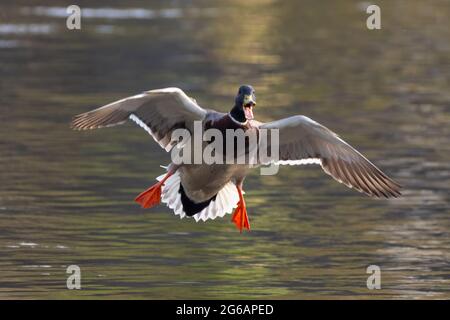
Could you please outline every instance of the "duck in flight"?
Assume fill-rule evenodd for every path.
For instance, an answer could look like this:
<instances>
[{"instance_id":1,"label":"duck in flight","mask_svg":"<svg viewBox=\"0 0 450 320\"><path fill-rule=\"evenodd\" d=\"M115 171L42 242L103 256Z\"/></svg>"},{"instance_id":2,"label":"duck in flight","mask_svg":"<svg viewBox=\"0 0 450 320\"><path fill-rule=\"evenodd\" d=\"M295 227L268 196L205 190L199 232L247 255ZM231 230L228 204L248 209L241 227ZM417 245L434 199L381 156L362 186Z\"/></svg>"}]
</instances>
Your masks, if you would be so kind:
<instances>
[{"instance_id":1,"label":"duck in flight","mask_svg":"<svg viewBox=\"0 0 450 320\"><path fill-rule=\"evenodd\" d=\"M94 110L75 116L72 122L72 129L85 130L119 125L131 120L148 132L159 145L168 152L175 147L184 148L180 143L172 139L172 133L177 129L185 129L192 133L195 121L200 121L204 129L213 128L223 131L227 129L249 131L247 130L277 129L279 133L278 164L289 165L319 164L323 171L342 184L373 197L399 197L401 186L385 174L360 153L329 129L305 116L298 115L271 122L264 123L254 120L253 113L256 103L255 91L250 85L244 85L239 88L234 105L228 114L202 108L179 88L168 88L149 91L114 102ZM163 202L181 218L185 216L204 221L218 217L223 217L234 210L232 220L240 231L244 229L251 230L243 194L243 182L250 168L250 165L234 164L171 164L167 168L167 173L157 178L157 183L137 196L135 200L144 208L149 208Z\"/></svg>"}]
</instances>

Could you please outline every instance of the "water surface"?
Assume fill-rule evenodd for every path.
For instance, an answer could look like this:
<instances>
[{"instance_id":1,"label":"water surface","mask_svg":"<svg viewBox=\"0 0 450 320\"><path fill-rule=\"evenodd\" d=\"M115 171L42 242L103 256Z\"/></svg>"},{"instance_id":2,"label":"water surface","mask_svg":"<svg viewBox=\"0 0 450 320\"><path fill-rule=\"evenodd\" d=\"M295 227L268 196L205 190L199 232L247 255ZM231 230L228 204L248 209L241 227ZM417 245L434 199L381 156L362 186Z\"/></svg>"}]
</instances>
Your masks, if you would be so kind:
<instances>
[{"instance_id":1,"label":"water surface","mask_svg":"<svg viewBox=\"0 0 450 320\"><path fill-rule=\"evenodd\" d=\"M450 241L449 237L450 133L450 4L446 1L378 1L382 9L382 31L368 31L365 26L365 3L325 1L159 1L104 1L95 6L92 2L78 1L84 12L81 31L68 31L65 26L65 8L57 1L18 1L0 6L0 299L142 298L146 299L179 298L273 298L277 299L358 298L450 298ZM374 200L342 186L312 166L282 168L277 176L261 177L257 169L246 180L246 198L253 231L240 235L228 218L206 223L178 219L164 206L142 211L132 200L164 171L158 165L169 163L169 156L142 130L131 125L90 132L72 132L68 125L72 116L123 97L154 88L178 86L197 99L200 105L228 111L238 86L250 82L258 92L257 118L267 121L302 113L333 129L406 187L403 198L395 200ZM382 269L382 290L371 291L366 288L366 267L374 263ZM66 290L66 267L75 263L82 269L82 290Z\"/></svg>"}]
</instances>

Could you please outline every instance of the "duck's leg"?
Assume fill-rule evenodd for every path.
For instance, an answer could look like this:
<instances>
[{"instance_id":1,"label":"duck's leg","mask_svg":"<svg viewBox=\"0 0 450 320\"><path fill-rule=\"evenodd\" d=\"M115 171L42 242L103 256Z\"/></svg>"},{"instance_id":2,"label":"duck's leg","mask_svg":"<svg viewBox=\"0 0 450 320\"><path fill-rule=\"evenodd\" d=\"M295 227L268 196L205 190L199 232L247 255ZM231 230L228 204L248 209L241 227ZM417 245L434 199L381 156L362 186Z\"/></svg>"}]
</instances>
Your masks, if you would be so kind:
<instances>
[{"instance_id":1,"label":"duck's leg","mask_svg":"<svg viewBox=\"0 0 450 320\"><path fill-rule=\"evenodd\" d=\"M136 202L140 204L142 208L150 208L161 203L161 195L162 187L164 183L178 168L171 166L166 174L162 180L158 182L148 189L138 195L135 199Z\"/></svg>"},{"instance_id":2,"label":"duck's leg","mask_svg":"<svg viewBox=\"0 0 450 320\"><path fill-rule=\"evenodd\" d=\"M232 222L234 222L241 233L244 227L245 228L250 231L250 227L244 198L242 192L242 184L237 184L236 186L239 196L239 200L238 205L234 212L232 216Z\"/></svg>"}]
</instances>

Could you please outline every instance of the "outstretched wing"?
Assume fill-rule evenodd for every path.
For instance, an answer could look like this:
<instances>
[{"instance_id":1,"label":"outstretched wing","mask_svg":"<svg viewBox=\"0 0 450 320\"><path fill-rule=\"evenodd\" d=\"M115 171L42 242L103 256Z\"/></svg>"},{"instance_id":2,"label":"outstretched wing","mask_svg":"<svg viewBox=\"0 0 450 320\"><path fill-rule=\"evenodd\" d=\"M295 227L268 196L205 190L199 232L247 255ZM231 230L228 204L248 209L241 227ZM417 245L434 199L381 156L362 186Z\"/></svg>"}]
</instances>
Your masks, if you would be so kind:
<instances>
[{"instance_id":1,"label":"outstretched wing","mask_svg":"<svg viewBox=\"0 0 450 320\"><path fill-rule=\"evenodd\" d=\"M279 164L295 165L300 164L320 164L325 172L333 177L337 181L366 194L370 196L383 197L396 197L400 196L400 185L387 176L360 153L335 134L334 132L305 116L294 116L280 120L263 124L258 128L265 129L279 129Z\"/></svg>"},{"instance_id":2,"label":"outstretched wing","mask_svg":"<svg viewBox=\"0 0 450 320\"><path fill-rule=\"evenodd\" d=\"M185 128L192 131L193 122L203 120L207 112L196 103L193 99L189 97L179 88L166 88L164 89L152 90L114 102L89 112L78 115L74 117L71 125L73 129L82 130L99 128L117 125L124 123L129 119L133 121L143 128L167 151L168 151L174 146L170 144L172 131L179 128Z\"/></svg>"}]
</instances>

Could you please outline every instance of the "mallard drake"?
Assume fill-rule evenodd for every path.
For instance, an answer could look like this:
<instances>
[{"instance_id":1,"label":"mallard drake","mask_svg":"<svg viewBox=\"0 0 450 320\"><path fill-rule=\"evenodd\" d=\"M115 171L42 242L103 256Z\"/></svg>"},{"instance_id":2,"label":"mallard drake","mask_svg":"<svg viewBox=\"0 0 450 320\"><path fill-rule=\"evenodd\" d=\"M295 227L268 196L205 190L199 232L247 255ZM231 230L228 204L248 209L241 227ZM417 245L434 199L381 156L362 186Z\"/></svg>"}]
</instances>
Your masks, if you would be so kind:
<instances>
[{"instance_id":1,"label":"mallard drake","mask_svg":"<svg viewBox=\"0 0 450 320\"><path fill-rule=\"evenodd\" d=\"M72 122L72 128L82 130L113 126L131 120L148 132L161 147L168 151L175 147L183 148L181 142L172 140L172 133L177 129L185 129L192 133L195 121L199 121L204 128L243 130L279 129L279 155L277 164L290 165L317 164L337 181L373 197L400 197L400 185L385 174L360 153L329 129L305 116L297 115L276 121L265 123L254 120L253 111L256 104L255 90L250 85L243 85L238 90L233 107L228 114L202 108L179 88L168 88L149 91L114 102L86 113L75 116ZM167 168L167 173L157 177L157 183L137 196L135 200L144 208L149 208L163 202L180 217L192 217L197 221L202 220L215 219L233 211L232 220L241 232L244 228L250 231L250 226L243 194L243 183L250 166L234 164L176 164L172 162Z\"/></svg>"}]
</instances>

